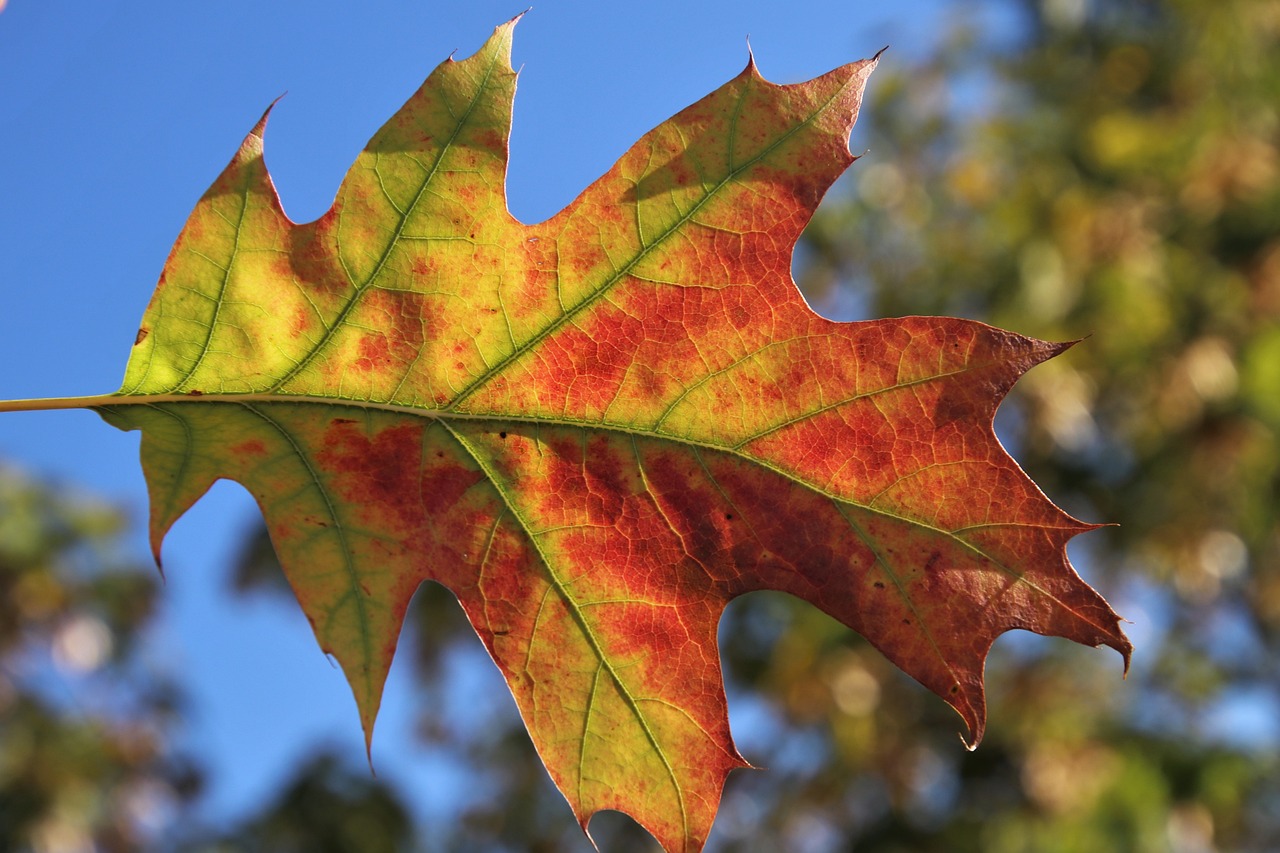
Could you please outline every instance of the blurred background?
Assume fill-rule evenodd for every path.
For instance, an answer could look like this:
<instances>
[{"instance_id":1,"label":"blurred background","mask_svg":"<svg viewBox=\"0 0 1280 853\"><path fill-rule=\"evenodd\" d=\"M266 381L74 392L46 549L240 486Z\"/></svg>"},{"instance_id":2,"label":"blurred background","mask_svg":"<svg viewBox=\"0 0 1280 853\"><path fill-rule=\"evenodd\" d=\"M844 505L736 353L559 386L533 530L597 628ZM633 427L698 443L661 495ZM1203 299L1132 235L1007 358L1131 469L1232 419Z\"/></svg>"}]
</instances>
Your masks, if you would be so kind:
<instances>
[{"instance_id":1,"label":"blurred background","mask_svg":"<svg viewBox=\"0 0 1280 853\"><path fill-rule=\"evenodd\" d=\"M737 73L747 32L764 75L791 83L892 44L873 80L851 147L869 152L831 192L796 253L796 278L817 311L839 320L921 313L969 317L1049 340L1086 340L1024 378L996 420L1001 439L1052 499L1082 520L1116 523L1073 542L1074 563L1128 619L1137 650L1127 682L1114 655L1016 632L998 641L988 667L989 733L976 753L964 751L955 714L849 632L812 608L780 595L750 594L730 606L720 632L732 724L743 755L766 770L732 775L708 851L1029 851L1273 851L1280 835L1280 3L1273 0L988 0L969 3L794 3L777 12L740 4L656 4L640 22L586 3L549 2L519 25L510 205L525 222L550 216L650 126ZM449 593L429 585L415 598L369 767L343 677L319 655L241 490L218 486L165 547L167 583L147 563L135 436L119 435L85 412L0 418L0 849L34 851L590 851L531 748L508 693ZM292 86L267 135L267 155L293 219L318 216L358 147L450 49L465 55L517 7L371 3L381 23L359 26L338 3L179 10L156 4L11 2L0 16L0 359L3 397L103 392L115 387L150 286L185 215L269 100ZM609 812L590 827L602 851L656 851L630 819Z\"/></svg>"}]
</instances>

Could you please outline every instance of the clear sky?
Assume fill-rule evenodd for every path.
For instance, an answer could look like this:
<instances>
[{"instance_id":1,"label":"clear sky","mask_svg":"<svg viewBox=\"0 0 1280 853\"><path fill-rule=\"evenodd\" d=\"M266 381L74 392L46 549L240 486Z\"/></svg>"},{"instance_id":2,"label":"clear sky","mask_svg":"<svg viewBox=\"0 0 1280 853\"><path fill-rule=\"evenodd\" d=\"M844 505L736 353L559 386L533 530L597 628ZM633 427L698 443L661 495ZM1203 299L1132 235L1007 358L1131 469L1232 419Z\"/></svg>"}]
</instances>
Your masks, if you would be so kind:
<instances>
[{"instance_id":1,"label":"clear sky","mask_svg":"<svg viewBox=\"0 0 1280 853\"><path fill-rule=\"evenodd\" d=\"M473 53L496 25L523 11L526 0L395 0L184 3L171 0L9 0L0 20L0 399L95 394L117 389L137 326L170 246L194 204L270 101L285 92L266 136L267 159L287 211L297 221L311 220L326 209L356 152L441 60ZM823 0L612 3L542 0L515 31L515 66L523 66L516 100L508 192L511 211L524 222L543 220L565 205L646 130L737 74L746 63L748 37L762 74L780 83L803 80L891 45L886 64L926 52L951 4L936 0ZM340 672L321 655L298 609L227 597L228 564L256 510L240 487L222 483L172 532L165 549L164 616L151 653L159 664L178 671L195 699L184 741L214 769L205 813L213 819L253 808L318 743L333 744L354 762L363 762L363 744L353 702ZM138 433L121 434L87 411L0 416L0 461L91 490L127 505L139 522L138 549L142 555L146 492L137 460ZM447 798L448 773L412 736L411 686L404 665L394 669L372 753L380 775L412 783L415 808L426 814ZM495 670L473 679L478 702L511 702Z\"/></svg>"}]
</instances>

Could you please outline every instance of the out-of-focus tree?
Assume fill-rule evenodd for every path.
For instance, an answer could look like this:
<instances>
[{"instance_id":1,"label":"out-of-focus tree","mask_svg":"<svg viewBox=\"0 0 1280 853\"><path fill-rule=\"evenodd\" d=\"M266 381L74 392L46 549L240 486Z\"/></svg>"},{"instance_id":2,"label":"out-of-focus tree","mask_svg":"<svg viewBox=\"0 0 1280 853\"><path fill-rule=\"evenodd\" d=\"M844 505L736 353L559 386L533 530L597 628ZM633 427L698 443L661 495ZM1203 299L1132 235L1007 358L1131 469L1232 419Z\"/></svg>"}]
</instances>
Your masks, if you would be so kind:
<instances>
[{"instance_id":1,"label":"out-of-focus tree","mask_svg":"<svg viewBox=\"0 0 1280 853\"><path fill-rule=\"evenodd\" d=\"M135 564L123 544L124 516L111 506L36 484L5 468L0 468L0 849L56 853L87 850L133 851L152 843L198 787L199 773L172 750L169 738L181 708L175 687L149 665L137 639L151 618L156 589L155 570Z\"/></svg>"},{"instance_id":2,"label":"out-of-focus tree","mask_svg":"<svg viewBox=\"0 0 1280 853\"><path fill-rule=\"evenodd\" d=\"M1000 434L1050 496L1082 519L1118 524L1079 538L1074 556L1084 572L1131 616L1139 646L1129 682L1120 682L1115 657L1015 634L997 644L988 673L991 726L980 750L966 754L955 735L959 720L860 640L817 611L779 595L753 594L731 606L720 635L741 749L769 772L731 777L710 849L801 851L1264 851L1280 836L1280 697L1280 84L1280 4L1270 0L1045 0L1037 4L1008 1L964 5L941 49L924 65L895 65L891 55L874 79L858 135L871 151L811 226L798 265L802 286L818 309L844 319L913 313L965 315L1046 339L1087 341L1028 374L1000 414ZM481 666L484 657L447 593L429 586L413 607L425 739L467 761L477 782L458 822L431 829L424 850L586 850L507 702L460 720L448 712L451 661ZM612 852L655 849L652 841L623 819L596 822L601 847ZM996 43L972 21L1018 16L1019 34ZM262 557L248 560L240 576L245 587L276 577Z\"/></svg>"},{"instance_id":3,"label":"out-of-focus tree","mask_svg":"<svg viewBox=\"0 0 1280 853\"><path fill-rule=\"evenodd\" d=\"M351 767L337 756L321 752L297 769L293 779L262 811L225 832L208 834L181 846L182 853L394 853L418 848L411 844L414 830L410 816L395 793L368 773Z\"/></svg>"}]
</instances>

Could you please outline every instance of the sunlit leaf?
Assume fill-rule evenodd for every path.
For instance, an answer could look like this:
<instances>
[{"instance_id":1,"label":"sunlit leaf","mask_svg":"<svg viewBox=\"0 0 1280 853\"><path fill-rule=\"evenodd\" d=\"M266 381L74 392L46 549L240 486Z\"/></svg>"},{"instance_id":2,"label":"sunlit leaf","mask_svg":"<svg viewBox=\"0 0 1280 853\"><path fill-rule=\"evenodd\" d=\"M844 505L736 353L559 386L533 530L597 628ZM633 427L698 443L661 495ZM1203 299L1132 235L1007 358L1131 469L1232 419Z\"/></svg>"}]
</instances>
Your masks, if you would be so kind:
<instances>
[{"instance_id":1,"label":"sunlit leaf","mask_svg":"<svg viewBox=\"0 0 1280 853\"><path fill-rule=\"evenodd\" d=\"M615 166L552 220L527 227L506 211L504 184L515 73L510 69L511 21L471 58L443 63L359 155L329 212L311 224L286 219L261 157L265 116L199 204L176 243L136 338L122 390L107 397L8 404L7 408L91 406L120 429L141 429L155 552L171 525L220 477L243 483L259 502L280 560L322 646L342 663L369 738L409 597L428 578L451 588L506 678L541 757L583 826L601 808L629 812L670 851L698 851L709 833L727 772L746 765L730 738L715 630L728 600L755 589L785 590L845 622L959 712L975 745L984 728L983 663L994 638L1015 627L1130 651L1113 612L1067 563L1065 542L1089 527L1055 508L1002 450L990 426L996 406L1022 372L1065 349L966 320L914 317L852 324L826 321L807 306L790 278L791 250L826 189L852 161L847 142L874 60L857 62L800 85L774 86L749 65L741 75L644 136Z\"/></svg>"}]
</instances>

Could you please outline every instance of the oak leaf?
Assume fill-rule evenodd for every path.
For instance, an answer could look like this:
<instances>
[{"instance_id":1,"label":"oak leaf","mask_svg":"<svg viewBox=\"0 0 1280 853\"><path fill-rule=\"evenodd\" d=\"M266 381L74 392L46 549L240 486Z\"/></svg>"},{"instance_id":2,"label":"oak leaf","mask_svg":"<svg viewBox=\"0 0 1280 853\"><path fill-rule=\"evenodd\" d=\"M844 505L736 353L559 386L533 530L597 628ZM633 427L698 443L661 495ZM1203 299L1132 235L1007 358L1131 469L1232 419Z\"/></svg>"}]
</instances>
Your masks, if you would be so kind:
<instances>
[{"instance_id":1,"label":"oak leaf","mask_svg":"<svg viewBox=\"0 0 1280 853\"><path fill-rule=\"evenodd\" d=\"M975 745L984 731L984 659L996 636L1015 627L1130 652L1114 611L1069 566L1064 544L1089 526L1055 508L1000 447L991 425L996 406L1021 373L1065 348L960 319L917 317L838 324L813 313L790 278L792 249L827 188L852 161L847 142L874 59L850 64L801 85L771 85L749 64L740 76L651 131L558 216L534 226L515 221L504 202L507 143L516 76L509 64L513 20L467 60L444 62L359 154L329 212L307 225L287 220L261 157L265 115L193 212L173 249L137 335L122 388L111 396L3 404L6 409L90 406L119 429L141 429L155 556L169 527L220 477L240 482L257 498L285 572L324 649L342 663L369 739L409 598L426 579L453 591L508 683L540 755L583 827L600 808L629 812L670 851L699 851L709 833L727 773L746 764L730 738L717 646L717 624L728 601L751 590L780 590L807 600L858 632L959 712Z\"/></svg>"}]
</instances>

